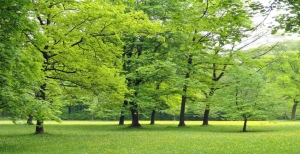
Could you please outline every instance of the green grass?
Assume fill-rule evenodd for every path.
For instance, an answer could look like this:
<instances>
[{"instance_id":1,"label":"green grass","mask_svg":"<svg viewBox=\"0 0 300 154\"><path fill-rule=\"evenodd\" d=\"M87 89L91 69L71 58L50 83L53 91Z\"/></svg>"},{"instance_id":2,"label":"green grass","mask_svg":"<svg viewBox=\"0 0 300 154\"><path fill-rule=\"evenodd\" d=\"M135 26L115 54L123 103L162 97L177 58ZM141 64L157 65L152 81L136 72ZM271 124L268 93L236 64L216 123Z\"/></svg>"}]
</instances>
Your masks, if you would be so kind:
<instances>
[{"instance_id":1,"label":"green grass","mask_svg":"<svg viewBox=\"0 0 300 154\"><path fill-rule=\"evenodd\" d=\"M129 123L127 121L125 126L118 126L116 122L73 121L65 121L60 124L53 122L45 122L45 135L34 135L35 126L30 126L23 124L14 125L9 121L0 121L0 154L19 154L26 153L30 154L34 153L45 154L49 153L54 154L88 154L109 153L114 154L118 153L123 154L127 153L132 154L168 154L185 154L195 153L224 154L228 153L245 154L264 154L268 153L273 154L291 154L300 152L300 122L248 122L248 133L241 132L243 122L210 122L210 126L200 126L202 122L186 122L187 126L178 128L177 126L178 122L168 121L163 121L159 122L155 125L148 125L149 122L141 122L144 127L137 129L127 127Z\"/></svg>"}]
</instances>

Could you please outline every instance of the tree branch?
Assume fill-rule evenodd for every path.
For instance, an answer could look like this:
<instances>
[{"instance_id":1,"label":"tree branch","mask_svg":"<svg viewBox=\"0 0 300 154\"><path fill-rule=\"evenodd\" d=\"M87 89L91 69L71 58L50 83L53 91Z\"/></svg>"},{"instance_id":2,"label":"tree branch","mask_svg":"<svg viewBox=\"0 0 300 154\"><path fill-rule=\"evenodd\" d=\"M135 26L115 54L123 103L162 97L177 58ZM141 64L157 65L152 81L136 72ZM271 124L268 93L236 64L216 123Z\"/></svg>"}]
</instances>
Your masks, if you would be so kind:
<instances>
[{"instance_id":1,"label":"tree branch","mask_svg":"<svg viewBox=\"0 0 300 154\"><path fill-rule=\"evenodd\" d=\"M71 47L72 47L79 44L83 42L83 38L82 37L79 41L71 45Z\"/></svg>"},{"instance_id":2,"label":"tree branch","mask_svg":"<svg viewBox=\"0 0 300 154\"><path fill-rule=\"evenodd\" d=\"M208 10L209 4L209 0L206 0L206 7L201 17L199 18L201 19L205 16Z\"/></svg>"},{"instance_id":3,"label":"tree branch","mask_svg":"<svg viewBox=\"0 0 300 154\"><path fill-rule=\"evenodd\" d=\"M45 25L43 22L43 21L39 15L37 18L40 24L41 25Z\"/></svg>"},{"instance_id":4,"label":"tree branch","mask_svg":"<svg viewBox=\"0 0 300 154\"><path fill-rule=\"evenodd\" d=\"M279 41L274 45L267 51L263 53L256 56L250 58L254 59L258 58L268 53L274 49L279 43Z\"/></svg>"}]
</instances>

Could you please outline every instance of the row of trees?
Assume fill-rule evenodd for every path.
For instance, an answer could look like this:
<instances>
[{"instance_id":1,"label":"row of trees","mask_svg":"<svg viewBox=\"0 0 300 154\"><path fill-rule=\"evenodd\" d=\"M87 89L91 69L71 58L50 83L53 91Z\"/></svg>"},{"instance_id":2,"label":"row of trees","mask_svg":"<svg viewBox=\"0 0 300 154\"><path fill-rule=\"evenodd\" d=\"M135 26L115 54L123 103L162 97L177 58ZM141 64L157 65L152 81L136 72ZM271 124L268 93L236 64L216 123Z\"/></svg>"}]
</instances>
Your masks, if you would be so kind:
<instances>
[{"instance_id":1,"label":"row of trees","mask_svg":"<svg viewBox=\"0 0 300 154\"><path fill-rule=\"evenodd\" d=\"M28 123L32 122L33 117L37 120L36 129L37 134L44 134L43 121L49 119L60 120L61 106L70 106L76 102L82 102L88 106L88 111L95 116L99 113L121 113L119 124L124 124L125 113L130 110L132 121L131 127L140 127L138 115L142 112L152 111L150 124L154 124L156 110L164 110L170 114L180 112L179 126L185 126L185 115L186 107L193 108L196 113L203 112L203 125L208 125L210 110L228 115L232 118L241 118L245 121L244 128L245 132L247 120L251 117L267 118L272 117L271 113L285 106L282 98L294 100L295 111L298 102L295 82L297 82L297 58L290 62L286 56L295 58L295 52L289 52L290 55L277 51L270 52L272 47L259 48L251 50L243 50L247 45L243 41L260 26L252 24L252 17L259 13L267 16L273 7L281 4L277 0L265 9L261 3L239 0L205 0L200 2L192 0L181 1L171 0L112 1L106 0L96 0L70 1L58 0L54 1L38 0L33 1L21 0L17 1L1 1L1 5L0 32L1 46L0 61L1 66L0 109L14 114L14 118L28 118ZM281 25L272 29L276 30L287 24L282 21ZM279 66L292 64L281 69ZM278 17L279 22L285 17ZM279 73L284 73L285 78Z\"/></svg>"}]
</instances>

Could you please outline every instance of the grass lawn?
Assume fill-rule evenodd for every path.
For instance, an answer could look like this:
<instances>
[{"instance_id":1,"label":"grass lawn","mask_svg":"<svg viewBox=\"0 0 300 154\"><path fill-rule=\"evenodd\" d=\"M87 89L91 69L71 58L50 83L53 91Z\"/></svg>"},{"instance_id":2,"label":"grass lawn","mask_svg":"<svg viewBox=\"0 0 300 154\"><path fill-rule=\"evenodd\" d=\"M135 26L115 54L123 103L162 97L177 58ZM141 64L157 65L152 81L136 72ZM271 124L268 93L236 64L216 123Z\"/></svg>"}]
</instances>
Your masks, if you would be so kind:
<instances>
[{"instance_id":1,"label":"grass lawn","mask_svg":"<svg viewBox=\"0 0 300 154\"><path fill-rule=\"evenodd\" d=\"M178 128L178 122L168 121L161 121L154 125L149 125L148 122L141 122L143 127L137 129L128 127L128 120L124 126L119 126L117 122L81 121L63 121L61 124L49 121L45 122L45 135L34 135L35 126L29 126L25 124L14 125L9 121L0 121L0 154L20 154L24 153L29 154L37 153L42 154L98 154L109 153L114 154L118 153L123 154L127 153L130 154L189 154L193 153L222 154L230 153L243 154L296 154L300 153L300 122L283 121L277 122L269 122L249 121L246 133L241 132L243 123L242 121L228 122L224 121L220 122L211 121L209 126L200 126L202 122L186 122L187 126Z\"/></svg>"}]
</instances>

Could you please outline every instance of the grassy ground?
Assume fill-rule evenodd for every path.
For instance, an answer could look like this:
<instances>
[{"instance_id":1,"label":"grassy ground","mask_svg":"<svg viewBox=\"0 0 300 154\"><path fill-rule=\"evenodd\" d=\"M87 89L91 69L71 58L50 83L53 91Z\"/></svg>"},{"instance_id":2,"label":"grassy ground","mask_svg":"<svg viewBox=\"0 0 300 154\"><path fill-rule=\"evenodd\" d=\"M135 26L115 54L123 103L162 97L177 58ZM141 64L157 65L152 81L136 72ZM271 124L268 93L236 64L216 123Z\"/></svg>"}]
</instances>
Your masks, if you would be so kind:
<instances>
[{"instance_id":1,"label":"grassy ground","mask_svg":"<svg viewBox=\"0 0 300 154\"><path fill-rule=\"evenodd\" d=\"M45 154L49 153L54 154L98 154L110 153L114 154L118 153L141 154L188 154L195 153L224 154L228 153L245 154L292 154L296 154L300 152L300 122L254 122L250 121L248 127L248 133L241 133L243 122L210 122L210 126L200 126L201 122L186 122L187 126L183 128L177 128L178 122L167 121L159 122L155 125L148 125L149 122L142 122L143 127L138 129L128 127L129 122L124 126L118 126L116 122L73 121L65 121L60 124L53 122L45 122L45 128L46 134L42 135L34 135L35 126L30 126L23 124L14 125L9 121L0 121L0 154L20 154L25 153L32 154L34 153Z\"/></svg>"}]
</instances>

